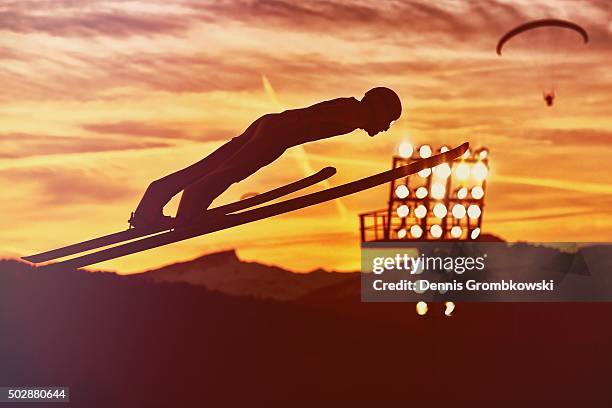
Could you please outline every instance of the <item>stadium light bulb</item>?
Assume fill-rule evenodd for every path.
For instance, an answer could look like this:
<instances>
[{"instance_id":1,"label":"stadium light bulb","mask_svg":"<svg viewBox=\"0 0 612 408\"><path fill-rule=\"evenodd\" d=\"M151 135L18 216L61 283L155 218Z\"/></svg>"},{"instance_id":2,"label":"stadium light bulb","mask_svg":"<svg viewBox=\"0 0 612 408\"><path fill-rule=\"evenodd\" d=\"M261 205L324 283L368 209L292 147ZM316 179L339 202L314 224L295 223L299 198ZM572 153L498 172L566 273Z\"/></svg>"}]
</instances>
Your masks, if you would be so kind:
<instances>
[{"instance_id":1,"label":"stadium light bulb","mask_svg":"<svg viewBox=\"0 0 612 408\"><path fill-rule=\"evenodd\" d=\"M414 213L415 217L420 218L424 218L427 214L427 209L424 205L420 204L414 209Z\"/></svg>"},{"instance_id":2,"label":"stadium light bulb","mask_svg":"<svg viewBox=\"0 0 612 408\"><path fill-rule=\"evenodd\" d=\"M445 307L444 315L448 317L452 316L452 314L455 308L455 306L454 302L450 301L448 301L444 303Z\"/></svg>"},{"instance_id":3,"label":"stadium light bulb","mask_svg":"<svg viewBox=\"0 0 612 408\"><path fill-rule=\"evenodd\" d=\"M471 150L469 149L467 149L461 157L463 159L468 159L471 155Z\"/></svg>"},{"instance_id":4,"label":"stadium light bulb","mask_svg":"<svg viewBox=\"0 0 612 408\"><path fill-rule=\"evenodd\" d=\"M419 171L418 174L420 177L425 178L429 177L431 173L431 168L426 168Z\"/></svg>"},{"instance_id":5,"label":"stadium light bulb","mask_svg":"<svg viewBox=\"0 0 612 408\"><path fill-rule=\"evenodd\" d=\"M445 187L442 183L438 182L432 184L431 189L431 196L436 199L443 199L446 191Z\"/></svg>"},{"instance_id":6,"label":"stadium light bulb","mask_svg":"<svg viewBox=\"0 0 612 408\"><path fill-rule=\"evenodd\" d=\"M440 238L442 235L442 228L440 225L436 224L435 224L431 226L430 231L432 237L436 238Z\"/></svg>"},{"instance_id":7,"label":"stadium light bulb","mask_svg":"<svg viewBox=\"0 0 612 408\"><path fill-rule=\"evenodd\" d=\"M460 199L465 199L467 196L468 191L466 187L461 187L457 192L457 197Z\"/></svg>"},{"instance_id":8,"label":"stadium light bulb","mask_svg":"<svg viewBox=\"0 0 612 408\"><path fill-rule=\"evenodd\" d=\"M428 308L427 303L423 301L419 301L416 305L416 311L419 316L423 316L427 314L428 310Z\"/></svg>"},{"instance_id":9,"label":"stadium light bulb","mask_svg":"<svg viewBox=\"0 0 612 408\"><path fill-rule=\"evenodd\" d=\"M426 197L428 193L427 188L422 186L416 190L415 194L417 198L422 199Z\"/></svg>"},{"instance_id":10,"label":"stadium light bulb","mask_svg":"<svg viewBox=\"0 0 612 408\"><path fill-rule=\"evenodd\" d=\"M422 228L418 225L414 224L416 225L412 225L410 229L410 234L411 232L412 237L416 238L420 238L421 237L423 232Z\"/></svg>"},{"instance_id":11,"label":"stadium light bulb","mask_svg":"<svg viewBox=\"0 0 612 408\"><path fill-rule=\"evenodd\" d=\"M445 179L450 176L451 172L451 171L450 167L448 163L443 163L433 168L435 169L433 170L435 175L440 178Z\"/></svg>"},{"instance_id":12,"label":"stadium light bulb","mask_svg":"<svg viewBox=\"0 0 612 408\"><path fill-rule=\"evenodd\" d=\"M432 154L432 150L430 146L426 144L424 145L422 145L419 149L419 154L421 158L429 158Z\"/></svg>"},{"instance_id":13,"label":"stadium light bulb","mask_svg":"<svg viewBox=\"0 0 612 408\"><path fill-rule=\"evenodd\" d=\"M458 238L461 236L462 232L462 230L460 226L453 226L451 229L451 236L454 238Z\"/></svg>"},{"instance_id":14,"label":"stadium light bulb","mask_svg":"<svg viewBox=\"0 0 612 408\"><path fill-rule=\"evenodd\" d=\"M402 239L406 237L407 233L406 229L403 228L397 231L397 235L399 239Z\"/></svg>"},{"instance_id":15,"label":"stadium light bulb","mask_svg":"<svg viewBox=\"0 0 612 408\"><path fill-rule=\"evenodd\" d=\"M464 180L468 178L470 173L470 166L466 163L460 163L455 169L455 176L460 180Z\"/></svg>"},{"instance_id":16,"label":"stadium light bulb","mask_svg":"<svg viewBox=\"0 0 612 408\"><path fill-rule=\"evenodd\" d=\"M476 219L481 216L481 210L479 206L474 204L473 204L468 207L467 212L469 218Z\"/></svg>"},{"instance_id":17,"label":"stadium light bulb","mask_svg":"<svg viewBox=\"0 0 612 408\"><path fill-rule=\"evenodd\" d=\"M449 151L449 147L445 145L442 145L440 148L440 152L443 153Z\"/></svg>"},{"instance_id":18,"label":"stadium light bulb","mask_svg":"<svg viewBox=\"0 0 612 408\"><path fill-rule=\"evenodd\" d=\"M405 185L399 185L395 190L396 196L401 199L403 199L407 198L409 194L409 190L407 186Z\"/></svg>"},{"instance_id":19,"label":"stadium light bulb","mask_svg":"<svg viewBox=\"0 0 612 408\"><path fill-rule=\"evenodd\" d=\"M487 149L483 149L479 152L478 157L481 160L485 160L488 156L488 151Z\"/></svg>"},{"instance_id":20,"label":"stadium light bulb","mask_svg":"<svg viewBox=\"0 0 612 408\"><path fill-rule=\"evenodd\" d=\"M400 157L405 158L411 158L411 157L413 153L413 149L412 145L408 142L403 142L399 145L398 152L400 156Z\"/></svg>"},{"instance_id":21,"label":"stadium light bulb","mask_svg":"<svg viewBox=\"0 0 612 408\"><path fill-rule=\"evenodd\" d=\"M479 181L483 181L487 176L488 175L488 171L487 167L484 163L480 162L478 162L473 166L471 170L472 176L475 180Z\"/></svg>"},{"instance_id":22,"label":"stadium light bulb","mask_svg":"<svg viewBox=\"0 0 612 408\"><path fill-rule=\"evenodd\" d=\"M438 218L445 218L448 212L446 206L442 203L436 203L433 208L433 212L434 216Z\"/></svg>"},{"instance_id":23,"label":"stadium light bulb","mask_svg":"<svg viewBox=\"0 0 612 408\"><path fill-rule=\"evenodd\" d=\"M480 186L476 186L472 188L471 193L472 197L475 199L481 199L484 195L484 191L482 187Z\"/></svg>"},{"instance_id":24,"label":"stadium light bulb","mask_svg":"<svg viewBox=\"0 0 612 408\"><path fill-rule=\"evenodd\" d=\"M471 233L470 235L471 239L475 240L476 239L479 237L481 231L480 228L475 228Z\"/></svg>"},{"instance_id":25,"label":"stadium light bulb","mask_svg":"<svg viewBox=\"0 0 612 408\"><path fill-rule=\"evenodd\" d=\"M404 218L408 216L409 214L409 207L406 205L402 205L397 208L397 213L400 218Z\"/></svg>"},{"instance_id":26,"label":"stadium light bulb","mask_svg":"<svg viewBox=\"0 0 612 408\"><path fill-rule=\"evenodd\" d=\"M452 215L457 219L461 219L466 215L466 211L465 206L464 206L461 204L455 204L452 209Z\"/></svg>"}]
</instances>

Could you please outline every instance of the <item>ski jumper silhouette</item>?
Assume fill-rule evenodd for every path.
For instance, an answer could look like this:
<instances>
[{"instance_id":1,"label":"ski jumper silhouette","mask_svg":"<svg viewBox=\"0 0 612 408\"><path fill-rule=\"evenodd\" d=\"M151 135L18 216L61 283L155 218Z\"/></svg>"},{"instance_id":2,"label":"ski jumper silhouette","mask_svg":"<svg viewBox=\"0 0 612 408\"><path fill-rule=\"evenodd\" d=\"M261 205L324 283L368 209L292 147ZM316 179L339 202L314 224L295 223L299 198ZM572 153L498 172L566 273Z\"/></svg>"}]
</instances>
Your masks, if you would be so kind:
<instances>
[{"instance_id":1,"label":"ski jumper silhouette","mask_svg":"<svg viewBox=\"0 0 612 408\"><path fill-rule=\"evenodd\" d=\"M150 184L130 220L130 228L27 256L21 258L45 269L78 268L137 253L177 242L277 216L361 192L386 183L459 158L469 149L469 143L464 143L450 150L385 171L342 184L272 203L272 201L320 182L335 174L335 167L325 167L315 174L270 190L258 195L209 209L210 204L231 185L244 179L275 160L289 147L348 133L356 129L363 129L371 136L389 129L392 122L400 117L402 108L400 100L396 93L387 88L378 87L368 91L360 101L354 98L341 98L323 102L302 109L288 110L281 113L264 115L253 123L242 133L197 163L155 181ZM163 215L163 209L170 199L183 190L176 219Z\"/></svg>"},{"instance_id":2,"label":"ski jumper silhouette","mask_svg":"<svg viewBox=\"0 0 612 408\"><path fill-rule=\"evenodd\" d=\"M349 133L357 129L364 129L371 137L382 131L388 130L392 122L400 117L402 108L400 99L393 90L381 86L368 90L360 101L353 97L335 99L319 103L305 108L288 110L280 113L266 114L255 121L240 135L234 138L203 159L192 165L154 181L149 185L130 221L131 225L138 228L168 223L173 218L163 215L163 208L176 194L183 191L176 217L177 223L186 225L195 220L208 208L213 201L233 184L242 180L280 157L285 150L291 147L318 140Z\"/></svg>"}]
</instances>

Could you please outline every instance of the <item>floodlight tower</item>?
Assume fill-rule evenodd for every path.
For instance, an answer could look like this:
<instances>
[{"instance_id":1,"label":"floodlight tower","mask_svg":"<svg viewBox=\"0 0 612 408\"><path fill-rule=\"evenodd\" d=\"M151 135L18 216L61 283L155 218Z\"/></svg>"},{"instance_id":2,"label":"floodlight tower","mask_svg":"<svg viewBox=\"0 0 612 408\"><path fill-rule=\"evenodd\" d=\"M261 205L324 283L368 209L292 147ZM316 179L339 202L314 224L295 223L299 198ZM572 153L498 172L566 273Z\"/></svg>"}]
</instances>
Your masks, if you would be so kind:
<instances>
[{"instance_id":1,"label":"floodlight tower","mask_svg":"<svg viewBox=\"0 0 612 408\"><path fill-rule=\"evenodd\" d=\"M487 178L489 171L489 150L483 147L473 151L469 150L458 160L422 170L417 175L410 175L403 179L393 180L390 185L387 209L360 214L361 242L376 241L432 241L455 240L476 240L481 232ZM432 146L425 144L414 149L411 144L405 142L399 145L398 154L393 157L392 167L396 168L408 164L413 161L429 157L433 154ZM444 152L450 149L445 146L441 146L437 151Z\"/></svg>"}]
</instances>

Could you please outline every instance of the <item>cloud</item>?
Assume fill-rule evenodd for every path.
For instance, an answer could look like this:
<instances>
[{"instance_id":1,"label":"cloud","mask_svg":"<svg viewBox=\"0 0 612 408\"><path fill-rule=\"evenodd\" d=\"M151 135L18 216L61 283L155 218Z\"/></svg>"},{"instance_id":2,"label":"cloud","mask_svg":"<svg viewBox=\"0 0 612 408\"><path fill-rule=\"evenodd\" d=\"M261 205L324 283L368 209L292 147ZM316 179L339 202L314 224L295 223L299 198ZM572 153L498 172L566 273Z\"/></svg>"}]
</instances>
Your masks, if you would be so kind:
<instances>
[{"instance_id":1,"label":"cloud","mask_svg":"<svg viewBox=\"0 0 612 408\"><path fill-rule=\"evenodd\" d=\"M612 131L595 129L535 129L526 131L527 138L540 140L551 144L569 146L573 145L578 146L603 146L608 147L612 145Z\"/></svg>"},{"instance_id":2,"label":"cloud","mask_svg":"<svg viewBox=\"0 0 612 408\"><path fill-rule=\"evenodd\" d=\"M22 57L17 51L17 50L4 46L0 45L0 60L17 60L22 59Z\"/></svg>"},{"instance_id":3,"label":"cloud","mask_svg":"<svg viewBox=\"0 0 612 408\"><path fill-rule=\"evenodd\" d=\"M127 183L122 183L114 178L109 178L102 170L88 169L38 167L36 168L26 168L14 169L0 172L0 177L3 185L18 185L23 189L28 189L31 201L22 205L35 207L39 211L45 213L45 207L64 206L106 203L120 201L135 195L135 189Z\"/></svg>"},{"instance_id":4,"label":"cloud","mask_svg":"<svg viewBox=\"0 0 612 408\"><path fill-rule=\"evenodd\" d=\"M479 2L451 3L445 2L434 5L416 1L397 1L377 2L355 1L333 1L241 0L206 2L190 0L177 3L168 3L160 1L118 3L110 1L48 1L29 2L28 7L19 2L6 2L0 9L0 30L21 34L44 33L54 36L73 37L105 36L123 38L138 35L151 36L161 34L180 35L201 22L223 24L238 22L254 27L260 27L332 33L336 35L355 37L388 35L398 41L397 33L431 35L435 33L452 33L462 38L478 38L498 30L502 22L520 21L533 8L513 5L491 0Z\"/></svg>"},{"instance_id":5,"label":"cloud","mask_svg":"<svg viewBox=\"0 0 612 408\"><path fill-rule=\"evenodd\" d=\"M612 184L592 182L569 182L564 179L555 179L536 177L513 176L509 176L497 174L495 178L495 183L504 183L528 186L544 187L568 191L583 194L606 195L612 195Z\"/></svg>"},{"instance_id":6,"label":"cloud","mask_svg":"<svg viewBox=\"0 0 612 408\"><path fill-rule=\"evenodd\" d=\"M401 33L410 33L412 37L405 40L414 40L414 35L432 35L432 33L453 33L463 38L482 37L487 33L499 31L499 23L525 18L521 8L493 1L488 1L469 3L444 3L433 5L422 2L410 1L369 2L361 1L303 1L298 3L290 1L277 0L243 1L223 1L210 3L190 2L189 6L210 20L233 20L257 26L275 26L287 29L325 32L343 36L379 36L386 35L396 40L402 40L396 36Z\"/></svg>"},{"instance_id":7,"label":"cloud","mask_svg":"<svg viewBox=\"0 0 612 408\"><path fill-rule=\"evenodd\" d=\"M11 133L9 134L0 134L0 141L2 145L0 152L0 159L10 159L46 155L70 154L127 150L144 149L170 146L170 144L159 142L145 142L130 140L118 140L109 138L87 137L76 137L41 135L37 135L22 133Z\"/></svg>"},{"instance_id":8,"label":"cloud","mask_svg":"<svg viewBox=\"0 0 612 408\"><path fill-rule=\"evenodd\" d=\"M100 43L100 51L67 49L39 58L29 57L31 70L0 69L0 81L6 84L5 99L18 95L79 99L100 97L106 90L124 87L140 87L171 92L245 91L259 88L259 77L265 73L283 91L309 90L319 92L338 87L338 77L351 78L343 83L354 88L372 87L372 76L388 82L406 83L407 76L416 78L410 86L413 96L449 99L461 92L462 96L475 96L490 88L492 96L498 94L498 86L470 88L468 80L478 80L496 76L498 83L503 83L506 75L515 78L517 69L502 71L506 65L494 59L494 44L505 28L550 10L545 6L529 6L493 1L432 4L414 1L367 2L363 1L303 1L267 0L257 1L238 0L210 2L186 1L171 4L178 8L167 13L160 10L165 2L119 3L105 1L75 2L36 2L34 7L26 8L15 3L0 10L0 29L26 33L44 32L67 37L106 35L124 39L132 35L168 34L171 40L160 45L153 41L133 42L125 49L118 44L116 50ZM215 43L201 48L188 44L170 50L171 41L197 43L201 37ZM311 47L319 41L331 42L347 52L340 55L324 48ZM224 47L219 32L237 40ZM594 37L608 44L610 38L597 35L598 27L592 27ZM359 54L350 48L359 43L366 47ZM193 28L202 30L192 38L186 33ZM480 53L478 58L467 58L463 52ZM270 40L257 43L257 33ZM389 48L390 56L376 50L378 44L381 50ZM422 74L429 78L424 82L415 77ZM604 5L594 3L588 7L599 9ZM294 47L287 47L293 41L302 41ZM506 94L519 89L506 87ZM348 38L352 45L346 49ZM294 37L298 31L303 37Z\"/></svg>"},{"instance_id":9,"label":"cloud","mask_svg":"<svg viewBox=\"0 0 612 408\"><path fill-rule=\"evenodd\" d=\"M605 215L606 217L612 214L612 210L588 209L579 209L581 210L569 211L567 212L549 211L545 214L535 214L533 215L521 213L517 213L513 215L507 215L500 217L495 217L490 220L491 222L496 224L503 223L521 223L527 221L556 220L568 218L591 216L600 216Z\"/></svg>"},{"instance_id":10,"label":"cloud","mask_svg":"<svg viewBox=\"0 0 612 408\"><path fill-rule=\"evenodd\" d=\"M268 69L270 60L264 57L260 59L247 53L230 57L210 55L182 55L169 51L163 54L148 50L136 53L127 53L117 52L111 57L81 52L69 52L62 55L63 63L53 64L53 60L41 56L31 57L27 67L17 70L0 66L0 81L4 85L2 99L13 100L18 97L35 99L76 100L88 100L105 97L105 92L123 88L148 89L174 93L224 91L240 91L258 89L261 69ZM66 66L66 61L72 62Z\"/></svg>"},{"instance_id":11,"label":"cloud","mask_svg":"<svg viewBox=\"0 0 612 408\"><path fill-rule=\"evenodd\" d=\"M105 36L123 38L138 35L144 35L149 36L163 34L177 34L188 29L189 23L183 19L170 15L158 15L147 13L132 15L118 12L84 11L77 9L75 13L70 15L61 15L30 13L20 10L10 10L0 11L0 30L20 34L43 33L53 36L70 37L84 37ZM81 10L89 10L87 6Z\"/></svg>"},{"instance_id":12,"label":"cloud","mask_svg":"<svg viewBox=\"0 0 612 408\"><path fill-rule=\"evenodd\" d=\"M208 141L213 140L225 140L234 135L233 131L220 129L208 129L205 133L211 136L199 135L194 136L189 134L184 130L173 128L168 128L156 125L150 125L145 123L126 121L120 122L104 123L92 123L81 125L83 129L96 133L121 135L139 137L147 137L169 139L204 140Z\"/></svg>"},{"instance_id":13,"label":"cloud","mask_svg":"<svg viewBox=\"0 0 612 408\"><path fill-rule=\"evenodd\" d=\"M81 126L83 129L97 133L126 135L133 136L153 137L166 138L173 138L184 139L189 137L183 130L160 127L143 123L124 121L121 122L107 123L95 123L85 124Z\"/></svg>"}]
</instances>

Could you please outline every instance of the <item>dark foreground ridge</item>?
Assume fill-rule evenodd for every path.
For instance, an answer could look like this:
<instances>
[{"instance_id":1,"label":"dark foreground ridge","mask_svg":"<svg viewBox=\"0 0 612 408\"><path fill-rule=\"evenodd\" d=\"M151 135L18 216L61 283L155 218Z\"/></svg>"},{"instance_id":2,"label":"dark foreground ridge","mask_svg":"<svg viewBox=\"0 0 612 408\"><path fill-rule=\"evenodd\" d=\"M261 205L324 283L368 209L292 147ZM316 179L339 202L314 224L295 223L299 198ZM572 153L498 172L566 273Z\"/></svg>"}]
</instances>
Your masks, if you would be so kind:
<instances>
[{"instance_id":1,"label":"dark foreground ridge","mask_svg":"<svg viewBox=\"0 0 612 408\"><path fill-rule=\"evenodd\" d=\"M12 260L0 262L0 362L0 385L59 385L71 387L71 407L185 406L304 406L340 404L355 406L387 406L393 401L416 404L458 406L495 405L502 400L516 405L607 406L612 400L609 390L612 362L609 347L612 336L612 304L459 304L453 318L443 318L441 305L431 305L430 315L416 317L413 304L361 304L351 290L336 299L326 295L321 302L280 302L249 297L231 296L186 283L158 283L146 278L68 270L42 271Z\"/></svg>"}]
</instances>

